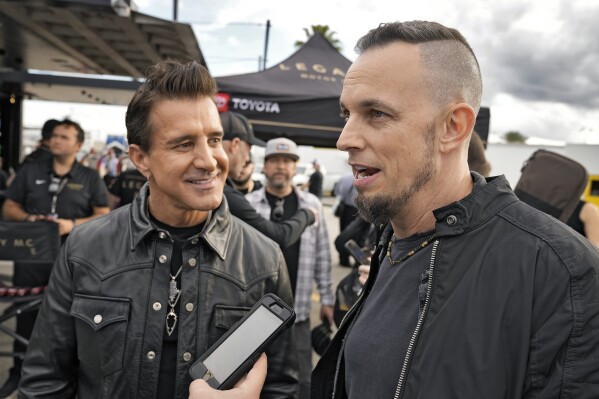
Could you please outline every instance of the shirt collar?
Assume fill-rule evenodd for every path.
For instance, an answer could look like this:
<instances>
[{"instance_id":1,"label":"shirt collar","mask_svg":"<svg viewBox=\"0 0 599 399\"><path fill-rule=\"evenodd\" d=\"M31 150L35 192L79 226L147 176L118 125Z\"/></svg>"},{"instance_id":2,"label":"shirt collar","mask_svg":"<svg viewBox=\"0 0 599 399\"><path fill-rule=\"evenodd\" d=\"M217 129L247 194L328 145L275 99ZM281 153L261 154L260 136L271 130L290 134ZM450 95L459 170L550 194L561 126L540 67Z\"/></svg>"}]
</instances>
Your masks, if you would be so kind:
<instances>
[{"instance_id":1,"label":"shirt collar","mask_svg":"<svg viewBox=\"0 0 599 399\"><path fill-rule=\"evenodd\" d=\"M211 216L206 222L202 231L199 236L211 248L218 254L221 259L225 259L228 246L232 230L232 217L225 196L223 195L222 203L212 211ZM148 209L149 187L147 182L140 190L138 197L132 202L129 210L130 216L130 250L134 251L143 239L157 233L156 227L151 223Z\"/></svg>"}]
</instances>

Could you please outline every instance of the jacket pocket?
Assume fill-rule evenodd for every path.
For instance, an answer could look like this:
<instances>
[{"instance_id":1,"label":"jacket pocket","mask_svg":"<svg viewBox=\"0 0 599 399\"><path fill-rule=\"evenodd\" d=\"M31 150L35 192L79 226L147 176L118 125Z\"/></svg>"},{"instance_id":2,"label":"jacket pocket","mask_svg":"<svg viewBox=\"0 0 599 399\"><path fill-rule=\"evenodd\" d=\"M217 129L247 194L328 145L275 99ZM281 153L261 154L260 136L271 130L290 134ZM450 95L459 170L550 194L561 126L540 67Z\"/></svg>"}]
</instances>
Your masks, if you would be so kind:
<instances>
[{"instance_id":1,"label":"jacket pocket","mask_svg":"<svg viewBox=\"0 0 599 399\"><path fill-rule=\"evenodd\" d=\"M208 347L212 346L216 341L230 329L233 325L247 314L251 308L247 307L241 307L222 305L216 305L215 307L210 337L210 341Z\"/></svg>"},{"instance_id":2,"label":"jacket pocket","mask_svg":"<svg viewBox=\"0 0 599 399\"><path fill-rule=\"evenodd\" d=\"M107 376L122 369L130 309L130 299L124 298L105 297L75 294L70 314L74 318L77 337L78 357L80 362L103 376Z\"/></svg>"}]
</instances>

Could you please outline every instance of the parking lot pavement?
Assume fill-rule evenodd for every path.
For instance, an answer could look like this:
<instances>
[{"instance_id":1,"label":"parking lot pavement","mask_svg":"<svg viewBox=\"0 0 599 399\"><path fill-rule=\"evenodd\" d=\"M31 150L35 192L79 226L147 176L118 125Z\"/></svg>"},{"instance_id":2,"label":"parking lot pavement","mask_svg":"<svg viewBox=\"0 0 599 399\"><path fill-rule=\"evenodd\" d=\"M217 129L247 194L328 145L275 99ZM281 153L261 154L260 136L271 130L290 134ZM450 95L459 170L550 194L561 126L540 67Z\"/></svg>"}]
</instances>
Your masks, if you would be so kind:
<instances>
[{"instance_id":1,"label":"parking lot pavement","mask_svg":"<svg viewBox=\"0 0 599 399\"><path fill-rule=\"evenodd\" d=\"M350 269L346 267L342 267L338 265L338 255L333 243L339 232L339 219L333 215L331 208L335 198L333 197L324 197L322 200L325 217L329 234L332 259L333 290L339 281L349 273ZM0 357L0 384L3 384L8 375L8 371L12 365L12 358L8 357ZM318 302L318 294L313 295L313 302L311 318L311 323L313 327L317 326L320 322L319 317L320 306ZM8 351L12 350L12 339L3 333L0 333L0 351ZM8 304L0 302L0 310L4 310ZM318 355L314 353L313 362L315 366L318 359ZM16 398L16 395L9 397Z\"/></svg>"}]
</instances>

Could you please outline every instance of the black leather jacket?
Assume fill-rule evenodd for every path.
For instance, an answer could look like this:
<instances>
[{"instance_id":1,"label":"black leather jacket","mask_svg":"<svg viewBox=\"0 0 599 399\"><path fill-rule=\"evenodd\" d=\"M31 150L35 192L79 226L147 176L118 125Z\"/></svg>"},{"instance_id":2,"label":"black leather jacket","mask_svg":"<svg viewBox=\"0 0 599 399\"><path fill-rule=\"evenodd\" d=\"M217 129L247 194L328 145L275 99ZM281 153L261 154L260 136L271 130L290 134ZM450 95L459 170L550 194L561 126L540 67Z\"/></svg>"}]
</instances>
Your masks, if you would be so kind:
<instances>
[{"instance_id":1,"label":"black leather jacket","mask_svg":"<svg viewBox=\"0 0 599 399\"><path fill-rule=\"evenodd\" d=\"M429 283L421 313L406 356L398 355L397 361L403 365L402 375L397 376L398 393L395 398L414 399L484 398L489 399L535 398L540 399L599 399L599 251L587 240L557 220L519 201L503 176L487 180L474 173L475 186L471 194L464 199L434 211L438 239L434 242L429 267ZM370 276L358 301L347 314L332 342L314 370L312 377L312 399L346 399L343 350L345 339L375 284L376 276L393 230L387 227L372 259ZM393 336L379 335L375 337L382 346Z\"/></svg>"},{"instance_id":2,"label":"black leather jacket","mask_svg":"<svg viewBox=\"0 0 599 399\"><path fill-rule=\"evenodd\" d=\"M167 307L172 242L168 233L156 229L150 222L147 210L147 184L133 204L118 209L103 217L77 227L67 240L55 265L23 366L19 398L71 398L77 394L80 399L106 398L155 398ZM190 380L188 367L237 321L266 293L273 293L292 305L292 293L283 256L277 244L229 214L227 203L224 198L222 204L215 210L196 239L189 240L183 247L182 293L180 299L176 398L187 398ZM262 394L263 398L295 398L297 389L297 362L292 333L288 332L275 342L268 352L268 377Z\"/></svg>"}]
</instances>

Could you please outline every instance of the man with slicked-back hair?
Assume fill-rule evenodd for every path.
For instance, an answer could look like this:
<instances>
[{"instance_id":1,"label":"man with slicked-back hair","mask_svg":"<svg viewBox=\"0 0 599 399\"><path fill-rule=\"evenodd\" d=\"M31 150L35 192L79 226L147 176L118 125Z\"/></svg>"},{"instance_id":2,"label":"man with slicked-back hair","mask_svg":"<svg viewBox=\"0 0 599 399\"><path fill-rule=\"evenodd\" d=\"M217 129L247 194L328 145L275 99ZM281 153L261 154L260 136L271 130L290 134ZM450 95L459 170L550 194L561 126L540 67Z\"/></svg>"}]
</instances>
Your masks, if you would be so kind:
<instances>
[{"instance_id":1,"label":"man with slicked-back hair","mask_svg":"<svg viewBox=\"0 0 599 399\"><path fill-rule=\"evenodd\" d=\"M224 134L214 100L216 84L206 69L197 62L184 64L166 60L150 68L147 78L134 95L128 107L126 117L130 159L147 181L134 201L100 218L77 227L68 237L57 260L25 359L18 398L82 398L138 399L188 398L191 381L189 367L265 294L274 293L289 305L293 304L288 272L279 245L230 214L223 190L229 165L222 143ZM297 361L292 331L280 335L268 350L268 375L261 394L262 398L297 398Z\"/></svg>"}]
</instances>

